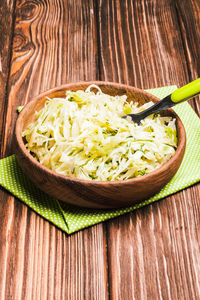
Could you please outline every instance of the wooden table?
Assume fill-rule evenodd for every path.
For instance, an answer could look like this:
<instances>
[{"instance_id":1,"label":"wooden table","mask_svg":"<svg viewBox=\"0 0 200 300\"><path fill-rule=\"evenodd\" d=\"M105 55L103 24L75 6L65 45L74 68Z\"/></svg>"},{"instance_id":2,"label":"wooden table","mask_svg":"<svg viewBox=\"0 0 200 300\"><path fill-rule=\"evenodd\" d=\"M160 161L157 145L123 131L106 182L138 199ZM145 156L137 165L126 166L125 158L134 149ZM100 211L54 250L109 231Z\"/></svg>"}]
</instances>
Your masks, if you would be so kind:
<instances>
[{"instance_id":1,"label":"wooden table","mask_svg":"<svg viewBox=\"0 0 200 300\"><path fill-rule=\"evenodd\" d=\"M40 92L68 82L83 80L104 80L125 83L142 88L151 88L174 84L182 85L200 76L200 0L103 0L97 1L83 0L0 0L0 136L1 158L12 154L12 140L14 127L17 116L16 107L25 103ZM134 212L78 232L69 236L38 215L2 188L0 193L0 299L67 299L71 300L86 299L165 299L200 299L200 185L195 185L172 196ZM200 103L198 99L189 101L198 115L200 111Z\"/></svg>"}]
</instances>

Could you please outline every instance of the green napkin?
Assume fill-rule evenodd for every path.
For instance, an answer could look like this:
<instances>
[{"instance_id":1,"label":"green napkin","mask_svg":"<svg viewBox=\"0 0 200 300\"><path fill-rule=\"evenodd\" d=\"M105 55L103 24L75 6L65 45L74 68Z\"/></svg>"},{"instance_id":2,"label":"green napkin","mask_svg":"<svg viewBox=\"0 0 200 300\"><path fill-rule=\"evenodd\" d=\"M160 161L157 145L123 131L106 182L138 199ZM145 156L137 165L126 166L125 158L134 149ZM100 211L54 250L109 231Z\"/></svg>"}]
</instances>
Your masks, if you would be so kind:
<instances>
[{"instance_id":1,"label":"green napkin","mask_svg":"<svg viewBox=\"0 0 200 300\"><path fill-rule=\"evenodd\" d=\"M183 103L176 106L174 109L181 119L185 126L187 137L187 143L186 150L182 164L178 171L171 181L157 194L151 198L139 204L122 209L105 211L94 209L88 209L80 208L63 203L54 198L49 196L40 190L28 179L19 166L15 155L0 160L0 184L30 207L36 212L69 234L92 225L126 213L149 204L183 189L199 181L200 177L200 120L188 103ZM166 87L148 90L151 93L161 98L169 94L178 87L175 86Z\"/></svg>"}]
</instances>

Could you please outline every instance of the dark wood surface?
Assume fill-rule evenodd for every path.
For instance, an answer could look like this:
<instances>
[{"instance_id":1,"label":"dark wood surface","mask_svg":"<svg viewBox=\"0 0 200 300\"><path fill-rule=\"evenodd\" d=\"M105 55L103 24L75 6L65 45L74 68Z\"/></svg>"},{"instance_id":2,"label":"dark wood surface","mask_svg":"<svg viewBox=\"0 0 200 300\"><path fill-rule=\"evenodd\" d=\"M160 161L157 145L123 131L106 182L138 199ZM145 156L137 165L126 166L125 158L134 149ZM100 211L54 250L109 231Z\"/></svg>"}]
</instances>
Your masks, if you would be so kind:
<instances>
[{"instance_id":1,"label":"dark wood surface","mask_svg":"<svg viewBox=\"0 0 200 300\"><path fill-rule=\"evenodd\" d=\"M115 0L88 1L74 0L0 0L0 7L0 136L1 158L12 154L12 142L14 127L17 115L16 107L28 102L30 98L45 90L68 82L86 80L106 80L133 85L143 89L173 84L182 85L198 77L200 72L200 0L194 0ZM200 185L197 184L172 196L129 214L97 225L69 236L36 214L2 188L0 190L0 299L150 299L200 299ZM189 101L196 113L200 113L199 99Z\"/></svg>"}]
</instances>

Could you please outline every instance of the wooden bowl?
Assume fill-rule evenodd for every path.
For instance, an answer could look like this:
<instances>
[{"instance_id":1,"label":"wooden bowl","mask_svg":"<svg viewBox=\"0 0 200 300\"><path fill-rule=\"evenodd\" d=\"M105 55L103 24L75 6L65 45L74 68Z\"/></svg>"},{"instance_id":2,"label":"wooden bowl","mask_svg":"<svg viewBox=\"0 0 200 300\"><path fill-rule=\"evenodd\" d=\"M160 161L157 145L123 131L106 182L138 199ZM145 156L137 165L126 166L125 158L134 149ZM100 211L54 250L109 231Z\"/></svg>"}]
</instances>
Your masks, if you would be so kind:
<instances>
[{"instance_id":1,"label":"wooden bowl","mask_svg":"<svg viewBox=\"0 0 200 300\"><path fill-rule=\"evenodd\" d=\"M126 94L129 100L138 101L141 105L149 101L157 102L158 98L140 89L125 85L107 82L80 82L76 83L70 83L43 93L36 97L24 107L17 120L15 132L15 151L20 165L29 178L42 190L50 195L55 197L67 203L82 207L106 209L123 207L133 205L147 199L157 193L161 188L167 184L177 171L183 158L186 141L186 136L183 124L174 111L168 109L161 114L168 115L175 117L176 121L178 140L178 146L176 152L169 161L154 171L144 176L123 181L104 182L96 181L90 181L67 177L56 173L40 164L27 150L23 142L22 133L29 123L33 122L36 118L35 111L42 109L46 100L46 95L50 98L57 97L65 97L65 90L77 90L81 89L85 90L90 84L94 84L99 85L103 92L112 95L121 95Z\"/></svg>"}]
</instances>

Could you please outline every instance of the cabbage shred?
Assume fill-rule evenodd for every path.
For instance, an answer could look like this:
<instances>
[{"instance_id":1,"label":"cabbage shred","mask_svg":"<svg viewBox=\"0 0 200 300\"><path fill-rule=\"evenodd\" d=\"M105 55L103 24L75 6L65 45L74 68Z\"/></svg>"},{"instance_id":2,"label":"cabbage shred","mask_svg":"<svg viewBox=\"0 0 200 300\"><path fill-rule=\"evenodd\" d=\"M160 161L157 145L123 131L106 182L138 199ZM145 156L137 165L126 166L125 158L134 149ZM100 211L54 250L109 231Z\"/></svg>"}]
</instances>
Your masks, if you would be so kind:
<instances>
[{"instance_id":1,"label":"cabbage shred","mask_svg":"<svg viewBox=\"0 0 200 300\"><path fill-rule=\"evenodd\" d=\"M139 107L137 103L127 102L127 95L119 96L111 96L103 93L98 86L90 85L85 91L81 90L76 91L66 91L66 98L59 98L47 99L45 106L41 111L37 112L37 120L29 125L27 129L22 133L26 140L26 146L28 150L41 164L58 173L67 176L86 180L111 181L124 180L144 175L156 169L169 160L174 153L177 146L177 142L175 120L171 117L162 117L158 114L152 115L142 120L140 125L133 122L130 117L123 119L122 116L130 113L137 113L151 106L152 102L147 103Z\"/></svg>"}]
</instances>

